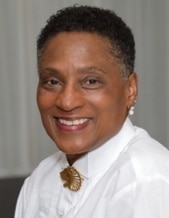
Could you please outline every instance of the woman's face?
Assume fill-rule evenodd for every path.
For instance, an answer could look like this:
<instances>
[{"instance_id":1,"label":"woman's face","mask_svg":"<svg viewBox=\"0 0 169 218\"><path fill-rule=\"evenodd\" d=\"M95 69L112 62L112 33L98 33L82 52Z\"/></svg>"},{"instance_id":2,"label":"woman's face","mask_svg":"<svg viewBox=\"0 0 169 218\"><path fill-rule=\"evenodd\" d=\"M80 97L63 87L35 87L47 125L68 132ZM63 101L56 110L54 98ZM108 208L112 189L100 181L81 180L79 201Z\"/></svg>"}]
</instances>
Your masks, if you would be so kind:
<instances>
[{"instance_id":1,"label":"woman's face","mask_svg":"<svg viewBox=\"0 0 169 218\"><path fill-rule=\"evenodd\" d=\"M120 130L127 115L128 109L134 102L136 95L136 77L133 73L126 81L123 77L119 64L114 60L109 51L110 45L108 39L94 34L82 32L71 32L69 33L63 32L50 39L46 44L39 63L39 82L37 94L37 100L42 119L43 124L48 134L56 144L58 148L67 154L68 158L74 157L74 160L85 153L96 148L101 145L116 134Z\"/></svg>"}]
</instances>

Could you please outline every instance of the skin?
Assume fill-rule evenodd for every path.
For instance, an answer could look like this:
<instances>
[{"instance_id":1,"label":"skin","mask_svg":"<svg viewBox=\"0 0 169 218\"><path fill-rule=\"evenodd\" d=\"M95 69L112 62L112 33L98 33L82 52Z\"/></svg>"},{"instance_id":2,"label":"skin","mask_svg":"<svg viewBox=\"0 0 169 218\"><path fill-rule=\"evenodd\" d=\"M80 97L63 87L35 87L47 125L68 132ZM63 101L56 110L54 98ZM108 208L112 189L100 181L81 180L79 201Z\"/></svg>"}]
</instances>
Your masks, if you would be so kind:
<instances>
[{"instance_id":1,"label":"skin","mask_svg":"<svg viewBox=\"0 0 169 218\"><path fill-rule=\"evenodd\" d=\"M39 110L41 114L43 124L48 134L56 144L58 148L67 154L67 158L70 164L86 153L100 146L105 142L118 133L124 122L128 113L128 109L133 105L137 94L137 78L134 72L126 79L123 78L121 68L111 55L109 50L110 46L109 40L105 37L100 36L92 33L80 32L62 32L50 39L46 44L43 52L39 61L39 83L37 93L37 99Z\"/></svg>"}]
</instances>

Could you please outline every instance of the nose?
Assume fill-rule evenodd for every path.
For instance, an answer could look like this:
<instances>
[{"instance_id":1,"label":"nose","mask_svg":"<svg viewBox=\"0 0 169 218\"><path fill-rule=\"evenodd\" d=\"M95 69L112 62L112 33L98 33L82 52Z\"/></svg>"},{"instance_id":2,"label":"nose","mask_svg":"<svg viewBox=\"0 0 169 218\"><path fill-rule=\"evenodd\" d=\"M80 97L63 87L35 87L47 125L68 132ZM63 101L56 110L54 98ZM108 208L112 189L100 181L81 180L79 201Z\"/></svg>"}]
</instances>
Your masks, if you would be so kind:
<instances>
[{"instance_id":1,"label":"nose","mask_svg":"<svg viewBox=\"0 0 169 218\"><path fill-rule=\"evenodd\" d=\"M84 103L85 103L82 91L74 84L70 83L70 84L63 85L63 86L58 95L56 99L56 106L62 110L65 111L69 112L75 110L75 109L83 107Z\"/></svg>"}]
</instances>

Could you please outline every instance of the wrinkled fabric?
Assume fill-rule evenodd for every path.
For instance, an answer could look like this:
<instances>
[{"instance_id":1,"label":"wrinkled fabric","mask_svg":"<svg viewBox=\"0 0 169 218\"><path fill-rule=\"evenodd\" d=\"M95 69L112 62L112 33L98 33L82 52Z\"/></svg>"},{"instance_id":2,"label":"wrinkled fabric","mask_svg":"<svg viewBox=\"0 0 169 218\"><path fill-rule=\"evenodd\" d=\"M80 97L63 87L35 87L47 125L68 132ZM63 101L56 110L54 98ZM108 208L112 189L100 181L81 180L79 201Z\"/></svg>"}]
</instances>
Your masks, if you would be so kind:
<instances>
[{"instance_id":1,"label":"wrinkled fabric","mask_svg":"<svg viewBox=\"0 0 169 218\"><path fill-rule=\"evenodd\" d=\"M79 171L84 180L79 191L71 191L67 188L63 187L63 182L60 177L60 172L68 166L65 154L60 151L42 161L38 167L34 171L31 176L26 179L19 195L15 214L15 218L105 218L169 218L169 209L168 205L169 199L169 151L159 143L150 137L146 131L133 125L128 118L117 135L112 138L103 145L95 150L90 152L75 162L73 166Z\"/></svg>"}]
</instances>

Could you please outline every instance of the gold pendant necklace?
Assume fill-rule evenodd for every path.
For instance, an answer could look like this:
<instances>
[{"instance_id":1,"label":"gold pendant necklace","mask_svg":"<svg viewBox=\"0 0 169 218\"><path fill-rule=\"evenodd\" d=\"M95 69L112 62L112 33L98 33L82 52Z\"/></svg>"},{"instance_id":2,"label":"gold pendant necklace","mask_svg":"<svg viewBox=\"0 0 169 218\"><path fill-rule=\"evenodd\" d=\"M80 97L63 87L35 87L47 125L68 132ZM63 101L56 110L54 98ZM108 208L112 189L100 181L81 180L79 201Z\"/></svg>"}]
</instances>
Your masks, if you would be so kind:
<instances>
[{"instance_id":1,"label":"gold pendant necklace","mask_svg":"<svg viewBox=\"0 0 169 218\"><path fill-rule=\"evenodd\" d=\"M78 191L80 188L82 184L83 179L78 171L72 166L69 166L66 168L61 172L60 173L61 178L64 182L63 186L68 188L73 191Z\"/></svg>"}]
</instances>

